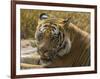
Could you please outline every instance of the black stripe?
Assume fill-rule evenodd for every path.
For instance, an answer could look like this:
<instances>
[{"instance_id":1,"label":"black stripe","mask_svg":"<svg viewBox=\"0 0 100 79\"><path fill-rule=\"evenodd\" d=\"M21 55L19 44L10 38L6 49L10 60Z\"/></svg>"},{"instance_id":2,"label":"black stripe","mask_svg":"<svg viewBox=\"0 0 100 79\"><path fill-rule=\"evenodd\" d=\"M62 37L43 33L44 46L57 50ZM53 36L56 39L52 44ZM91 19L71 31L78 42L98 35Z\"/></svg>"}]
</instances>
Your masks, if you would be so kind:
<instances>
[{"instance_id":1,"label":"black stripe","mask_svg":"<svg viewBox=\"0 0 100 79\"><path fill-rule=\"evenodd\" d=\"M64 33L59 32L60 36L59 34L59 39L60 43L59 46L60 48L64 40L65 35L64 37ZM62 34L62 35L61 36L61 34Z\"/></svg>"},{"instance_id":2,"label":"black stripe","mask_svg":"<svg viewBox=\"0 0 100 79\"><path fill-rule=\"evenodd\" d=\"M66 45L66 42L62 42L65 43L56 51L58 52L63 49L65 49Z\"/></svg>"}]
</instances>

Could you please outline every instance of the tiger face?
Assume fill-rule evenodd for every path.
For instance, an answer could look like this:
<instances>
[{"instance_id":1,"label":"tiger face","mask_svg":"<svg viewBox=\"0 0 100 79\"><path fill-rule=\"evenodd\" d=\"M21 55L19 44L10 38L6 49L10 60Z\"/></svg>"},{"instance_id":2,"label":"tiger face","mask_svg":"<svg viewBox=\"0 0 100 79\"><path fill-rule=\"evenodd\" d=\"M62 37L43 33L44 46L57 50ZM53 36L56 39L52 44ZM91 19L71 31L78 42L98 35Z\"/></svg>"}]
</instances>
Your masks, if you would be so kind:
<instances>
[{"instance_id":1,"label":"tiger face","mask_svg":"<svg viewBox=\"0 0 100 79\"><path fill-rule=\"evenodd\" d=\"M53 17L44 13L40 15L40 17L37 28L35 34L35 38L37 42L37 46L38 52L41 58L41 63L45 65L47 65L53 62L54 59L55 61L55 59L60 57L64 55L69 53L71 48L71 43L68 33L66 36L65 33L66 35L64 25L67 24L68 20L61 19Z\"/></svg>"}]
</instances>

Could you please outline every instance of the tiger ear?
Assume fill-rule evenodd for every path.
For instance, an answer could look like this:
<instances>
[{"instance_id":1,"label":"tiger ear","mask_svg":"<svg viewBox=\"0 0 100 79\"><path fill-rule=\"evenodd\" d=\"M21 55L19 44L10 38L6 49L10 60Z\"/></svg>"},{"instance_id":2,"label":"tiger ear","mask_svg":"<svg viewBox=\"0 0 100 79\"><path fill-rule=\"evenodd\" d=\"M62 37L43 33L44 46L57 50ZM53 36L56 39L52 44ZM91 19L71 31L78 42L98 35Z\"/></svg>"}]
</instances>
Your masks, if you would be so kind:
<instances>
[{"instance_id":1,"label":"tiger ear","mask_svg":"<svg viewBox=\"0 0 100 79\"><path fill-rule=\"evenodd\" d=\"M69 24L71 21L71 17L64 19L63 22L64 25L69 25Z\"/></svg>"},{"instance_id":2,"label":"tiger ear","mask_svg":"<svg viewBox=\"0 0 100 79\"><path fill-rule=\"evenodd\" d=\"M49 18L47 17L49 16L45 13L41 13L39 19L42 20Z\"/></svg>"}]
</instances>

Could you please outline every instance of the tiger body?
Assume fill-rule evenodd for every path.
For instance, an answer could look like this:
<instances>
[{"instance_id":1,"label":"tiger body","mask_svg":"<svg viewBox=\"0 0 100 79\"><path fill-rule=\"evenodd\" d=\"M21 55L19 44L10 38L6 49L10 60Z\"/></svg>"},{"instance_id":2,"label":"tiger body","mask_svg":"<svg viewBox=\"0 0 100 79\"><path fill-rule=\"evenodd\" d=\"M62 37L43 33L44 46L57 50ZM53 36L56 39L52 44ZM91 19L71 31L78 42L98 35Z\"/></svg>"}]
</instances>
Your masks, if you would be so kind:
<instances>
[{"instance_id":1,"label":"tiger body","mask_svg":"<svg viewBox=\"0 0 100 79\"><path fill-rule=\"evenodd\" d=\"M37 46L38 50L37 52L39 53L40 57L40 64L44 66L42 67L72 67L85 66L89 66L90 64L90 43L89 34L87 32L83 31L79 28L73 24L67 19L67 20L59 18L46 18L42 20L39 20L39 22L36 30L35 37L37 41Z\"/></svg>"}]
</instances>

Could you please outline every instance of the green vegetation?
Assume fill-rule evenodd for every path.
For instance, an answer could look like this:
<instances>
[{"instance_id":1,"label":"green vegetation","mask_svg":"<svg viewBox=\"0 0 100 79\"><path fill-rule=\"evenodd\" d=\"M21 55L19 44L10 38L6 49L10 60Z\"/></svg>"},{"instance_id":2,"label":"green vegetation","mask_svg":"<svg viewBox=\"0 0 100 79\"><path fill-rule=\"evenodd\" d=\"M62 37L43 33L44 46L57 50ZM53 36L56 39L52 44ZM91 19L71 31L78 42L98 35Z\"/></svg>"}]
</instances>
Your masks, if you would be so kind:
<instances>
[{"instance_id":1,"label":"green vegetation","mask_svg":"<svg viewBox=\"0 0 100 79\"><path fill-rule=\"evenodd\" d=\"M89 34L90 30L89 31L90 27L90 13L82 12L75 12L61 11L56 11L44 10L40 10L26 9L21 9L21 18L20 16L21 22L21 39L34 39L34 35L36 28L38 20L40 14L43 13L51 14L59 18L64 18L71 17L72 18L71 22L76 25L83 30L88 32Z\"/></svg>"}]
</instances>

